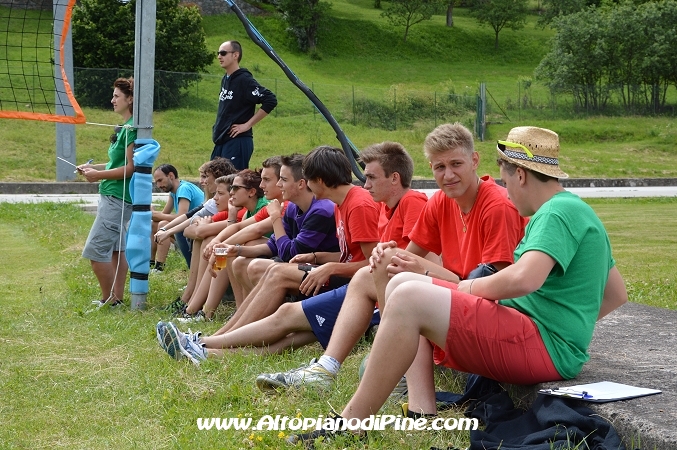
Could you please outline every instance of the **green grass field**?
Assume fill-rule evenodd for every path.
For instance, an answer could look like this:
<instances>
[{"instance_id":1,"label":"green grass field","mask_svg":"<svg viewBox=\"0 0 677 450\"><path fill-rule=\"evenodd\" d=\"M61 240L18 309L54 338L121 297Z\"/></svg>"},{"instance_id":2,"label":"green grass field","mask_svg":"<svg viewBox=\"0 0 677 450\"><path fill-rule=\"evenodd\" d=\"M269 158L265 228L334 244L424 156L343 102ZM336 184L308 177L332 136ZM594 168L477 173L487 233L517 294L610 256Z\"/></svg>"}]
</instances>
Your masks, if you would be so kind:
<instances>
[{"instance_id":1,"label":"green grass field","mask_svg":"<svg viewBox=\"0 0 677 450\"><path fill-rule=\"evenodd\" d=\"M232 355L222 360L210 360L198 367L170 359L156 344L154 325L159 319L168 319L161 307L176 297L187 276L179 255L171 251L166 272L151 278L147 311L131 312L127 309L95 312L89 302L98 296L98 287L87 262L79 255L94 217L68 204L18 205L0 204L0 243L10 264L0 264L0 337L4 358L0 368L0 411L4 420L0 433L1 448L66 448L70 449L137 448L278 448L284 446L278 432L198 431L196 423L198 417L251 417L257 419L265 414L314 417L328 412L331 406L340 410L357 386L357 368L368 347L362 343L347 360L335 388L323 393L310 390L271 396L260 393L252 382L260 372L284 370L301 365L322 352L317 344L279 356ZM589 201L608 229L619 269L625 277L632 301L677 310L677 280L673 269L677 263L677 229L669 225L677 220L677 199L597 200ZM465 448L468 440L467 432L402 432L393 430L370 433L370 448L421 448L454 446ZM437 375L437 388L460 391L458 376L447 372ZM197 327L209 333L220 327L218 321ZM397 404L388 404L382 413L398 414ZM218 311L222 320L233 308L223 304ZM444 417L461 417L461 411L445 411ZM341 442L317 448L344 448Z\"/></svg>"}]
</instances>

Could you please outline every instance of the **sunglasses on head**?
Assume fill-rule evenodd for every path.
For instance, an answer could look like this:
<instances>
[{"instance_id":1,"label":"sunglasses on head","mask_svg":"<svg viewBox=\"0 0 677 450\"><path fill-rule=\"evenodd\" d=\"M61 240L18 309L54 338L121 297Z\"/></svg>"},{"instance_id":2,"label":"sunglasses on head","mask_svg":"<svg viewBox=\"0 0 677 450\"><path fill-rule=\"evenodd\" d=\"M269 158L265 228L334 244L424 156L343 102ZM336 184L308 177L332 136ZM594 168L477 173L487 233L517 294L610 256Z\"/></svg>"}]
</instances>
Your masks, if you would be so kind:
<instances>
[{"instance_id":1,"label":"sunglasses on head","mask_svg":"<svg viewBox=\"0 0 677 450\"><path fill-rule=\"evenodd\" d=\"M229 192L236 192L240 189L249 189L245 186L239 185L234 185L234 184L229 187Z\"/></svg>"},{"instance_id":2,"label":"sunglasses on head","mask_svg":"<svg viewBox=\"0 0 677 450\"><path fill-rule=\"evenodd\" d=\"M217 51L217 55L223 56L223 57L227 56L228 53L234 53L234 51L230 51L220 50L221 51Z\"/></svg>"},{"instance_id":3,"label":"sunglasses on head","mask_svg":"<svg viewBox=\"0 0 677 450\"><path fill-rule=\"evenodd\" d=\"M515 148L519 148L525 151L526 155L530 158L534 158L534 156L530 149L523 145L518 143L514 143L506 141L500 141L499 139L498 144L499 148L503 151L504 151L506 147Z\"/></svg>"}]
</instances>

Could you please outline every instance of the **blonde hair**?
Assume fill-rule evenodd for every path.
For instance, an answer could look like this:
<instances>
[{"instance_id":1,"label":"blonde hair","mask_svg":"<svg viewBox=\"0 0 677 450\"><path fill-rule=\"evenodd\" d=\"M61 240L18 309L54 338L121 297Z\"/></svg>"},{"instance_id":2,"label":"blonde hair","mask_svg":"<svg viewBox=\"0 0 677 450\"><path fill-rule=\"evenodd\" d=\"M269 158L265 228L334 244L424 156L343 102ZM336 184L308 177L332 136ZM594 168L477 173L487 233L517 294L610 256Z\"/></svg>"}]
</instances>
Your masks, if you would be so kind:
<instances>
[{"instance_id":1,"label":"blonde hair","mask_svg":"<svg viewBox=\"0 0 677 450\"><path fill-rule=\"evenodd\" d=\"M424 142L424 154L429 161L432 155L461 148L470 156L474 151L474 141L472 133L463 125L458 122L451 124L442 124L428 134Z\"/></svg>"}]
</instances>

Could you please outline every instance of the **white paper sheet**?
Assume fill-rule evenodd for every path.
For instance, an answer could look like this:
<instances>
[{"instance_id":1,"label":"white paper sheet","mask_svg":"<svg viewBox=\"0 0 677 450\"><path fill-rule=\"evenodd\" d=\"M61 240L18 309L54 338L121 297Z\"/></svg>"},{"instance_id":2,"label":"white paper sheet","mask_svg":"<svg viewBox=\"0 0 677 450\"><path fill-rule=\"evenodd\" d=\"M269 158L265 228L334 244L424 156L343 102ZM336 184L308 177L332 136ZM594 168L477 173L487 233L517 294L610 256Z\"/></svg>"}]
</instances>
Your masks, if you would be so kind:
<instances>
[{"instance_id":1,"label":"white paper sheet","mask_svg":"<svg viewBox=\"0 0 677 450\"><path fill-rule=\"evenodd\" d=\"M538 390L542 394L563 397L568 397L591 402L607 402L627 399L662 393L660 390L638 387L607 381L601 382Z\"/></svg>"}]
</instances>

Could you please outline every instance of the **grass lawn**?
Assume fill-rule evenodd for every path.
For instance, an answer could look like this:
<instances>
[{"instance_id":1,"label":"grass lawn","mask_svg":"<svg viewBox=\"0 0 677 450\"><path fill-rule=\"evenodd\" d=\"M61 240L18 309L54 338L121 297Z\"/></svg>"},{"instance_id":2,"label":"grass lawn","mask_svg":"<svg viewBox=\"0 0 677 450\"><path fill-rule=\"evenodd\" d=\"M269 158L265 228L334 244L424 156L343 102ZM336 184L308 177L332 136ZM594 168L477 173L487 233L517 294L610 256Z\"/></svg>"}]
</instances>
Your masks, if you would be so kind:
<instances>
[{"instance_id":1,"label":"grass lawn","mask_svg":"<svg viewBox=\"0 0 677 450\"><path fill-rule=\"evenodd\" d=\"M238 353L222 360L210 360L197 367L170 359L156 344L154 325L159 320L168 318L161 308L175 298L188 275L179 256L171 251L166 272L151 278L147 311L131 313L126 306L121 310L93 311L89 301L98 298L98 287L87 261L79 256L93 218L72 205L56 204L22 205L0 204L0 244L5 252L5 264L0 265L0 337L4 358L0 368L0 412L4 420L0 432L2 448L277 448L283 446L278 432L198 431L196 422L199 417L261 417L265 414L312 417L329 412L330 405L340 410L357 386L357 369L368 345L363 342L347 360L336 387L325 393L310 390L278 395L263 395L252 382L259 372L291 369L322 353L317 344L278 356L260 356ZM677 263L677 229L669 225L677 221L677 199L589 200L607 227L619 269L625 277L632 301L677 310L677 278L673 269ZM370 448L417 448L467 446L466 432L403 432L390 430L370 433ZM437 376L438 388L459 391L457 375L446 372ZM219 322L197 326L208 334L219 328ZM398 414L397 404L390 404L381 412ZM233 308L223 304L219 311L222 320ZM461 417L461 411L444 412L445 417ZM344 448L341 442L317 448Z\"/></svg>"}]
</instances>

